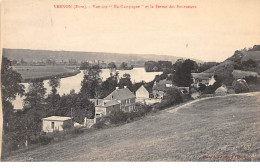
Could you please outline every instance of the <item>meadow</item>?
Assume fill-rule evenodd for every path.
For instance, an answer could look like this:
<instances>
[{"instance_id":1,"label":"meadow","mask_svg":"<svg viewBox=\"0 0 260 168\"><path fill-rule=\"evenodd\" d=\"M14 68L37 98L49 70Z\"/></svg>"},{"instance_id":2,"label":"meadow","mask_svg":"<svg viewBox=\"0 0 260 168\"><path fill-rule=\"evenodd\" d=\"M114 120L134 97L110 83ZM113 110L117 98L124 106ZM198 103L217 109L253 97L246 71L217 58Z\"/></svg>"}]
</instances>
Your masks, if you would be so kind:
<instances>
[{"instance_id":1,"label":"meadow","mask_svg":"<svg viewBox=\"0 0 260 168\"><path fill-rule=\"evenodd\" d=\"M260 105L259 92L252 92L254 93L237 94L220 97L207 98L198 100L176 107L169 108L156 113L152 113L140 120L116 127L97 130L92 132L84 133L74 138L43 146L29 151L18 153L3 159L3 161L260 161L259 144L260 135L259 132L260 121L259 112Z\"/></svg>"},{"instance_id":2,"label":"meadow","mask_svg":"<svg viewBox=\"0 0 260 168\"><path fill-rule=\"evenodd\" d=\"M20 73L23 79L23 82L28 82L34 79L41 79L43 80L56 77L62 78L75 75L79 73L80 73L80 71L76 69L74 68L76 67L58 66L16 66L12 68L19 73Z\"/></svg>"}]
</instances>

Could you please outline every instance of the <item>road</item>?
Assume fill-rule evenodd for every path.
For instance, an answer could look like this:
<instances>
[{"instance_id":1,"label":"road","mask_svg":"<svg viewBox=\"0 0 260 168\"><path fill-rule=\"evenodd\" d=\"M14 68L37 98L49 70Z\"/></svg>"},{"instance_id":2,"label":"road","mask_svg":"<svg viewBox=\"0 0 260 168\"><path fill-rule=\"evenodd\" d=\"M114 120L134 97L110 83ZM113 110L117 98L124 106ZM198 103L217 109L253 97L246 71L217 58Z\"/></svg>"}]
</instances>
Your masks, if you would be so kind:
<instances>
[{"instance_id":1,"label":"road","mask_svg":"<svg viewBox=\"0 0 260 168\"><path fill-rule=\"evenodd\" d=\"M4 161L100 161L260 161L259 145L260 139L260 92L211 98L204 99L174 108L173 108L149 115L140 120L120 126L94 131L90 133L86 133L74 138L57 143L50 144L27 152L14 155L4 159Z\"/></svg>"}]
</instances>

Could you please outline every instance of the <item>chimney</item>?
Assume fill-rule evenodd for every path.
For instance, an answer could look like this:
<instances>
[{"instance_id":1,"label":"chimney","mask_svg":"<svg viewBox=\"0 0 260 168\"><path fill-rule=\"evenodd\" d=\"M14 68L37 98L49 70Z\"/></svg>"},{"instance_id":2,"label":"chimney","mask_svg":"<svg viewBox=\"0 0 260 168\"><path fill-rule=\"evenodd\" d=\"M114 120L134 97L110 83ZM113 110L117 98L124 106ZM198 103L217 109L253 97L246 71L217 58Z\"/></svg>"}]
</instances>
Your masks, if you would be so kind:
<instances>
[{"instance_id":1,"label":"chimney","mask_svg":"<svg viewBox=\"0 0 260 168\"><path fill-rule=\"evenodd\" d=\"M124 88L127 88L127 86L124 86Z\"/></svg>"},{"instance_id":2,"label":"chimney","mask_svg":"<svg viewBox=\"0 0 260 168\"><path fill-rule=\"evenodd\" d=\"M120 87L116 87L116 90L120 89L118 88Z\"/></svg>"}]
</instances>

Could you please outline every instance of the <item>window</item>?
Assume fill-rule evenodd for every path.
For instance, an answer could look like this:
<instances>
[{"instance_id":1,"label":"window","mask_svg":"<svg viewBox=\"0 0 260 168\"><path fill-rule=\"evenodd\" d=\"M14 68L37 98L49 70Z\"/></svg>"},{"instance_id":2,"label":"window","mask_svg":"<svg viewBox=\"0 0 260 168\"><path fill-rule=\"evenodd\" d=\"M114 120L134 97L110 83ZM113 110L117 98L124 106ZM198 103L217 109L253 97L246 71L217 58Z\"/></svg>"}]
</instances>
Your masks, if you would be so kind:
<instances>
[{"instance_id":1,"label":"window","mask_svg":"<svg viewBox=\"0 0 260 168\"><path fill-rule=\"evenodd\" d=\"M51 122L51 128L54 129L54 122Z\"/></svg>"}]
</instances>

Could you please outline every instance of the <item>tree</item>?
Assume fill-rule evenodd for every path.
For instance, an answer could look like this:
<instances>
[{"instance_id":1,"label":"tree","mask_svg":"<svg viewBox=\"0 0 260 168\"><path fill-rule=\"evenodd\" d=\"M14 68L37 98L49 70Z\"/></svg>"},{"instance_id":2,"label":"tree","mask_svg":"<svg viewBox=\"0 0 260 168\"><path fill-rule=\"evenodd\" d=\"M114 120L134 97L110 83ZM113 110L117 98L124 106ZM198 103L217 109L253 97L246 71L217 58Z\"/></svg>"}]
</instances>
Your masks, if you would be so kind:
<instances>
[{"instance_id":1,"label":"tree","mask_svg":"<svg viewBox=\"0 0 260 168\"><path fill-rule=\"evenodd\" d=\"M56 95L57 93L57 88L60 87L60 78L53 78L51 79L50 79L48 83L51 88L51 93L52 95Z\"/></svg>"},{"instance_id":2,"label":"tree","mask_svg":"<svg viewBox=\"0 0 260 168\"><path fill-rule=\"evenodd\" d=\"M112 77L107 78L107 80L102 83L101 90L101 98L104 98L105 97L115 90L115 89L118 85L118 73L115 73L117 74L110 76Z\"/></svg>"},{"instance_id":3,"label":"tree","mask_svg":"<svg viewBox=\"0 0 260 168\"><path fill-rule=\"evenodd\" d=\"M89 69L91 65L87 62L82 62L80 66L80 69L83 70Z\"/></svg>"},{"instance_id":4,"label":"tree","mask_svg":"<svg viewBox=\"0 0 260 168\"><path fill-rule=\"evenodd\" d=\"M96 98L100 97L101 93L101 85L102 81L100 77L101 70L98 65L95 65L88 68L89 69L84 70L84 77L82 83L81 81L81 86L82 86L80 90L80 94L82 95L84 94L85 96L86 94L89 99Z\"/></svg>"},{"instance_id":5,"label":"tree","mask_svg":"<svg viewBox=\"0 0 260 168\"><path fill-rule=\"evenodd\" d=\"M173 78L173 82L177 84L178 86L182 86L189 87L192 83L191 73L197 66L196 62L189 59L185 60L180 66L180 62L178 62L177 66L175 65L176 70Z\"/></svg>"},{"instance_id":6,"label":"tree","mask_svg":"<svg viewBox=\"0 0 260 168\"><path fill-rule=\"evenodd\" d=\"M114 62L110 62L108 65L108 68L111 69L116 69L117 67L115 63Z\"/></svg>"},{"instance_id":7,"label":"tree","mask_svg":"<svg viewBox=\"0 0 260 168\"><path fill-rule=\"evenodd\" d=\"M35 80L33 81L29 83L28 92L25 94L26 98L24 100L24 107L26 107L38 109L42 108L42 106L45 102L46 87L45 89L43 81Z\"/></svg>"},{"instance_id":8,"label":"tree","mask_svg":"<svg viewBox=\"0 0 260 168\"><path fill-rule=\"evenodd\" d=\"M22 76L11 68L11 62L5 57L3 57L2 60L1 79L1 86L2 96L3 116L3 127L5 132L6 128L6 127L10 118L13 114L13 106L11 102L12 101L16 98L17 94L18 95L22 96L24 93L24 86L20 84L22 80Z\"/></svg>"},{"instance_id":9,"label":"tree","mask_svg":"<svg viewBox=\"0 0 260 168\"><path fill-rule=\"evenodd\" d=\"M129 90L134 91L132 89L132 85L131 78L130 74L125 73L125 75L124 73L122 78L120 78L119 83L120 84L118 84L120 88L124 88L126 86Z\"/></svg>"},{"instance_id":10,"label":"tree","mask_svg":"<svg viewBox=\"0 0 260 168\"><path fill-rule=\"evenodd\" d=\"M51 93L48 95L47 100L46 100L49 106L49 111L52 115L56 115L56 114L55 110L56 111L58 107L58 103L60 99L60 95L57 93L57 89L60 85L60 78L54 78L50 79L48 83L51 88Z\"/></svg>"},{"instance_id":11,"label":"tree","mask_svg":"<svg viewBox=\"0 0 260 168\"><path fill-rule=\"evenodd\" d=\"M120 66L120 69L127 69L127 63L126 62L122 62Z\"/></svg>"}]
</instances>

